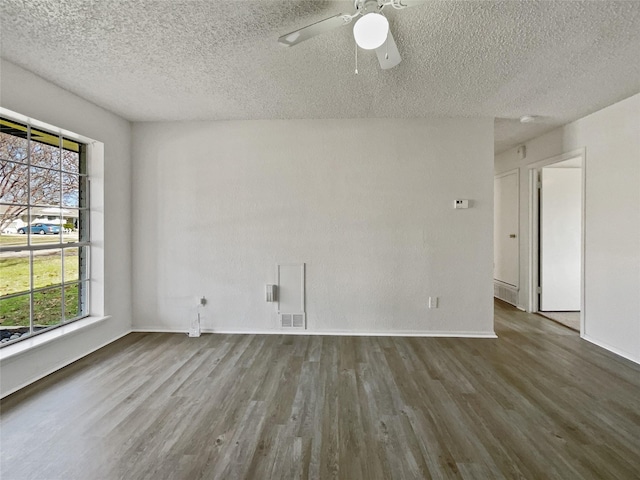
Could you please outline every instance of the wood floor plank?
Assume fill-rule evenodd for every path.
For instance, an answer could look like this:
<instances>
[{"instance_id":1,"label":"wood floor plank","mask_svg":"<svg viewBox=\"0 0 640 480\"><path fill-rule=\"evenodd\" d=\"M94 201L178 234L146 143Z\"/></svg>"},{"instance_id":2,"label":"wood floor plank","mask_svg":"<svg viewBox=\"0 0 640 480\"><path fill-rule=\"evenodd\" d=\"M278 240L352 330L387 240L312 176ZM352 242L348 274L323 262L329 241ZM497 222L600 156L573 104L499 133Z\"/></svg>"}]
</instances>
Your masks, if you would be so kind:
<instances>
[{"instance_id":1,"label":"wood floor plank","mask_svg":"<svg viewBox=\"0 0 640 480\"><path fill-rule=\"evenodd\" d=\"M295 336L277 335L204 335L198 338L160 333L133 333L1 401L0 406L0 476L1 480L149 479L186 480L209 479L369 479L640 479L640 367L579 338L577 334L553 322L495 302L495 324L499 339Z\"/></svg>"}]
</instances>

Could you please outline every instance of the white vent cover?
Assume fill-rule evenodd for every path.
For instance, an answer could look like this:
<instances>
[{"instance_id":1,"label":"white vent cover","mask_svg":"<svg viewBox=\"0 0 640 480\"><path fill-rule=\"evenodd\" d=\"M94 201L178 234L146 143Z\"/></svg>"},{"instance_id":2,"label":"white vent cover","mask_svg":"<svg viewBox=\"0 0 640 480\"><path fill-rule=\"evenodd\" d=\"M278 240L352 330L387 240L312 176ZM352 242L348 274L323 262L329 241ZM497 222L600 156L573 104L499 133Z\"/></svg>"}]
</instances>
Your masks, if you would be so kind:
<instances>
[{"instance_id":1,"label":"white vent cover","mask_svg":"<svg viewBox=\"0 0 640 480\"><path fill-rule=\"evenodd\" d=\"M494 282L494 296L497 298L515 306L517 306L518 300L518 288L514 287L503 284L502 283Z\"/></svg>"},{"instance_id":2,"label":"white vent cover","mask_svg":"<svg viewBox=\"0 0 640 480\"><path fill-rule=\"evenodd\" d=\"M280 313L280 323L282 328L295 328L306 329L306 322L305 313Z\"/></svg>"}]
</instances>

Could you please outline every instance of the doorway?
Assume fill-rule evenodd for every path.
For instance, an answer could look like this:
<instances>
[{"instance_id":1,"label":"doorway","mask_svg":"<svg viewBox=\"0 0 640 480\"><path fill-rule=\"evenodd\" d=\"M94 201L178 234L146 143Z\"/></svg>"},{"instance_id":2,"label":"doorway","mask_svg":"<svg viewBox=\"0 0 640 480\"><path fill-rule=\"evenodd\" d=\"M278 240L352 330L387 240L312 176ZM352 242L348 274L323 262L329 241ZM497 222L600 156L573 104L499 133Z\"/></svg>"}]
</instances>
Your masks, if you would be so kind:
<instances>
[{"instance_id":1,"label":"doorway","mask_svg":"<svg viewBox=\"0 0 640 480\"><path fill-rule=\"evenodd\" d=\"M518 236L519 228L519 170L516 169L494 177L494 296L514 306L518 306L519 278L519 240Z\"/></svg>"},{"instance_id":2,"label":"doorway","mask_svg":"<svg viewBox=\"0 0 640 480\"><path fill-rule=\"evenodd\" d=\"M584 174L583 155L576 155L535 166L532 170L534 185L534 197L533 234L535 238L534 273L534 311L579 332L584 331L583 292L583 207Z\"/></svg>"}]
</instances>

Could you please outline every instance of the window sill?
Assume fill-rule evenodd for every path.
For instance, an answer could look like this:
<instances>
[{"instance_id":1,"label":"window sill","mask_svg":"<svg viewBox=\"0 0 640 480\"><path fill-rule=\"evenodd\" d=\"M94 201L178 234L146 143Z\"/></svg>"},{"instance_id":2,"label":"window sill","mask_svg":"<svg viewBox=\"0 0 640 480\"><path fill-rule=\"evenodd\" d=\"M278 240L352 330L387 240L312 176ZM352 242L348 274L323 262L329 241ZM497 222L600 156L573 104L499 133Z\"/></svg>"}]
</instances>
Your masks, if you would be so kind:
<instances>
[{"instance_id":1,"label":"window sill","mask_svg":"<svg viewBox=\"0 0 640 480\"><path fill-rule=\"evenodd\" d=\"M0 349L0 362L4 361L17 356L21 355L34 349L55 341L61 338L111 318L110 316L99 317L97 316L91 316L56 328L48 332L42 333L18 342L14 344L6 346Z\"/></svg>"}]
</instances>

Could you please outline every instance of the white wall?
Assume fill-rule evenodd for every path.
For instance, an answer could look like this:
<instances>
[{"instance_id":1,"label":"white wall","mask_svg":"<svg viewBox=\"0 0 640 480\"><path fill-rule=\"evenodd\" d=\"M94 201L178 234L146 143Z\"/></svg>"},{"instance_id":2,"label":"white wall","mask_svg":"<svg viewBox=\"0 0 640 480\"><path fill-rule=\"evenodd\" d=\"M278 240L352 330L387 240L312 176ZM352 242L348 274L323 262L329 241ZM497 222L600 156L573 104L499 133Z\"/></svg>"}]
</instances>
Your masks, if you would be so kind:
<instances>
[{"instance_id":1,"label":"white wall","mask_svg":"<svg viewBox=\"0 0 640 480\"><path fill-rule=\"evenodd\" d=\"M68 363L125 334L131 330L131 214L131 126L129 122L52 84L37 76L3 59L0 64L0 106L104 143L104 183L97 181L95 188L104 187L104 206L94 206L104 218L104 238L93 238L97 253L104 255L104 313L112 318L49 343L34 350L3 360L0 366L0 396L4 395Z\"/></svg>"},{"instance_id":2,"label":"white wall","mask_svg":"<svg viewBox=\"0 0 640 480\"><path fill-rule=\"evenodd\" d=\"M529 202L528 165L581 148L586 148L585 172L586 178L585 203L585 338L640 363L640 132L640 94L638 94L526 143L527 155L526 160L520 160L514 148L495 157L496 173L504 172L517 167L521 168L520 226L521 230L520 257L520 305L524 307L529 304L529 242Z\"/></svg>"},{"instance_id":3,"label":"white wall","mask_svg":"<svg viewBox=\"0 0 640 480\"><path fill-rule=\"evenodd\" d=\"M308 332L485 335L493 335L492 271L493 149L493 121L489 119L397 120L291 120L178 123L137 123L133 125L134 237L134 329L187 331L196 296L205 295L210 302L203 309L203 329L221 332L267 332L276 330L275 306L264 301L264 284L275 283L276 263L306 263L306 305ZM472 199L473 207L465 211L451 208L455 198ZM428 310L428 296L440 296L440 308Z\"/></svg>"}]
</instances>

